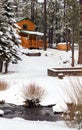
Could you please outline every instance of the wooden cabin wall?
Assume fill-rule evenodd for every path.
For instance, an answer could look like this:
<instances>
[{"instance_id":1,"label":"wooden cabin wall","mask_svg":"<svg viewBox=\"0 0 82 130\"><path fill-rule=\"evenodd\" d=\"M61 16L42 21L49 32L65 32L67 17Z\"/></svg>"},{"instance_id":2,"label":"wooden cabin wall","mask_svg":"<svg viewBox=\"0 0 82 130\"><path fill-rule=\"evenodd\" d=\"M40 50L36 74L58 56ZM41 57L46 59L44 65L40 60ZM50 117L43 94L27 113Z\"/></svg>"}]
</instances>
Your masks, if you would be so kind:
<instances>
[{"instance_id":1,"label":"wooden cabin wall","mask_svg":"<svg viewBox=\"0 0 82 130\"><path fill-rule=\"evenodd\" d=\"M17 22L17 25L21 27L22 31L23 29L23 25L26 24L27 26L27 30L30 31L35 31L35 25L32 21L25 19L24 20Z\"/></svg>"}]
</instances>

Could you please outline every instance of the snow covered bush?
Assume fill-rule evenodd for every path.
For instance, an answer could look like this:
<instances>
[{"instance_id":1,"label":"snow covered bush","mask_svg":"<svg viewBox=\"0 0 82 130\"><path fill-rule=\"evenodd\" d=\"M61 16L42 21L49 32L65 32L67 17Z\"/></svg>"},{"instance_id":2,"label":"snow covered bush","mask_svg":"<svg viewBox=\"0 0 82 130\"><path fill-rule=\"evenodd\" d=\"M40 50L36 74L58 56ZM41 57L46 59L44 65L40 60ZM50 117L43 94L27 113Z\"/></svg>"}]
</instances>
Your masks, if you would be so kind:
<instances>
[{"instance_id":1,"label":"snow covered bush","mask_svg":"<svg viewBox=\"0 0 82 130\"><path fill-rule=\"evenodd\" d=\"M72 80L70 80L71 84L71 91L72 92L68 91L67 92L68 99L70 99L70 103L67 103L68 110L66 110L68 111L64 113L64 118L66 122L66 123L69 127L78 128L76 129L81 129L82 127L82 85L78 79L77 80L76 82L74 79L74 83Z\"/></svg>"},{"instance_id":2,"label":"snow covered bush","mask_svg":"<svg viewBox=\"0 0 82 130\"><path fill-rule=\"evenodd\" d=\"M35 107L41 105L39 104L41 100L45 93L45 90L43 89L39 86L34 83L32 83L28 85L23 87L23 92L22 90L23 97L25 100L25 105L29 107Z\"/></svg>"}]
</instances>

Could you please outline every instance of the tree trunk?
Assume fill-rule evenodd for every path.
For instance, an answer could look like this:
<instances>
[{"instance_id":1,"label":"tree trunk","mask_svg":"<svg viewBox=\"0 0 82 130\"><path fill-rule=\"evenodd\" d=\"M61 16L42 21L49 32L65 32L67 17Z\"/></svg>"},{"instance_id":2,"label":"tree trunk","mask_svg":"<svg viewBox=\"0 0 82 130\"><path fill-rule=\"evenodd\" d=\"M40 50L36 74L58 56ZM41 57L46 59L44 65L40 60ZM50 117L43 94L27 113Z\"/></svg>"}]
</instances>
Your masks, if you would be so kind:
<instances>
[{"instance_id":1,"label":"tree trunk","mask_svg":"<svg viewBox=\"0 0 82 130\"><path fill-rule=\"evenodd\" d=\"M74 27L73 29L73 35L72 42L73 40L72 45L72 64L71 64L73 68L74 66Z\"/></svg>"},{"instance_id":2,"label":"tree trunk","mask_svg":"<svg viewBox=\"0 0 82 130\"><path fill-rule=\"evenodd\" d=\"M82 64L82 27L79 29L81 29L79 33L80 35L79 48L78 63L78 64ZM80 23L81 21L81 17L82 7L81 9L82 4L82 0L79 0L80 4Z\"/></svg>"},{"instance_id":3,"label":"tree trunk","mask_svg":"<svg viewBox=\"0 0 82 130\"><path fill-rule=\"evenodd\" d=\"M44 0L44 47L43 48L45 52L47 48L46 45L46 29L47 31L46 26L47 28L46 23L46 0Z\"/></svg>"},{"instance_id":4,"label":"tree trunk","mask_svg":"<svg viewBox=\"0 0 82 130\"><path fill-rule=\"evenodd\" d=\"M3 65L3 61L1 59L0 61L0 74L2 71Z\"/></svg>"},{"instance_id":5,"label":"tree trunk","mask_svg":"<svg viewBox=\"0 0 82 130\"><path fill-rule=\"evenodd\" d=\"M68 53L68 28L66 24L66 50Z\"/></svg>"},{"instance_id":6,"label":"tree trunk","mask_svg":"<svg viewBox=\"0 0 82 130\"><path fill-rule=\"evenodd\" d=\"M82 42L80 42L79 45L79 53L78 60L78 64L82 64Z\"/></svg>"},{"instance_id":7,"label":"tree trunk","mask_svg":"<svg viewBox=\"0 0 82 130\"><path fill-rule=\"evenodd\" d=\"M53 41L53 26L51 29L51 47L52 49Z\"/></svg>"},{"instance_id":8,"label":"tree trunk","mask_svg":"<svg viewBox=\"0 0 82 130\"><path fill-rule=\"evenodd\" d=\"M49 49L51 47L51 43L50 34L50 27L49 30L49 37L48 35L49 39L48 41L49 45Z\"/></svg>"},{"instance_id":9,"label":"tree trunk","mask_svg":"<svg viewBox=\"0 0 82 130\"><path fill-rule=\"evenodd\" d=\"M5 63L5 72L3 73L8 73L8 68L9 62L7 60Z\"/></svg>"},{"instance_id":10,"label":"tree trunk","mask_svg":"<svg viewBox=\"0 0 82 130\"><path fill-rule=\"evenodd\" d=\"M31 0L31 18L34 23L34 2L35 1Z\"/></svg>"}]
</instances>

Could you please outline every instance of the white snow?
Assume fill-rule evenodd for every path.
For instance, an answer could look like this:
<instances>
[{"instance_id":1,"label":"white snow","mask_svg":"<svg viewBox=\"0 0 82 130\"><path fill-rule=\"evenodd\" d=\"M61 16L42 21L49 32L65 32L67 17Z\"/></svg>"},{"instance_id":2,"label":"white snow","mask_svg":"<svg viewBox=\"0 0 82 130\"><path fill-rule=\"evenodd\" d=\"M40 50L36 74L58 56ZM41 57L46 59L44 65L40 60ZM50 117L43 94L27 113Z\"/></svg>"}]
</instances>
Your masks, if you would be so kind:
<instances>
[{"instance_id":1,"label":"white snow","mask_svg":"<svg viewBox=\"0 0 82 130\"><path fill-rule=\"evenodd\" d=\"M38 2L45 2L42 0L38 0Z\"/></svg>"},{"instance_id":2,"label":"white snow","mask_svg":"<svg viewBox=\"0 0 82 130\"><path fill-rule=\"evenodd\" d=\"M30 34L39 35L43 36L45 34L40 32L29 31L21 30L23 33Z\"/></svg>"},{"instance_id":3,"label":"white snow","mask_svg":"<svg viewBox=\"0 0 82 130\"><path fill-rule=\"evenodd\" d=\"M44 129L49 130L55 130L53 129L60 130L69 130L69 129L64 123L64 122L59 121L61 122L53 122L39 121L27 121L19 118L17 119L18 118L12 119L5 119L1 118L0 121L0 129L3 130L12 130L10 129L15 130L19 129L22 130L40 130ZM73 130L75 129L70 129Z\"/></svg>"},{"instance_id":4,"label":"white snow","mask_svg":"<svg viewBox=\"0 0 82 130\"><path fill-rule=\"evenodd\" d=\"M0 75L0 80L8 81L9 87L8 89L4 91L0 91L0 100L4 100L9 103L13 103L18 105L23 104L24 99L23 98L21 95L21 92L24 85L27 85L31 83L36 83L41 87L45 89L45 96L42 98L41 103L42 105L57 104L52 108L54 112L55 111L66 111L67 107L65 103L68 102L70 102L70 100L67 94L66 95L66 91L70 91L70 94L72 94L70 80L71 79L67 76L66 76L62 79L58 79L58 77L56 77L48 76L47 71L47 69L51 68L60 67L71 67L71 50L67 52L58 50L56 49L47 49L47 51L39 50L30 50L22 48L20 48L21 56L22 61L19 61L18 64L12 64L12 62L9 66L9 71L13 73L3 74ZM67 130L71 129L67 127L64 122L59 121L55 122L39 121L27 121L23 119L16 117L18 118L10 119L0 118L0 129L3 130L13 130L17 129L24 130L42 130L43 128L47 130L55 130L53 129L60 130ZM23 54L21 53L24 52L26 53L31 52L40 52L41 54L41 56L30 57ZM78 50L75 50L75 66L82 66L77 64L78 56ZM73 77L72 75L71 78L74 82L75 81L78 79L77 76ZM81 84L82 84L82 78L80 75L79 79ZM67 64L64 64L64 61L69 61L65 63Z\"/></svg>"},{"instance_id":5,"label":"white snow","mask_svg":"<svg viewBox=\"0 0 82 130\"><path fill-rule=\"evenodd\" d=\"M0 31L0 35L4 34L2 33L4 32Z\"/></svg>"},{"instance_id":6,"label":"white snow","mask_svg":"<svg viewBox=\"0 0 82 130\"><path fill-rule=\"evenodd\" d=\"M4 115L4 111L2 110L0 110L0 116Z\"/></svg>"},{"instance_id":7,"label":"white snow","mask_svg":"<svg viewBox=\"0 0 82 130\"><path fill-rule=\"evenodd\" d=\"M19 29L21 29L20 25L19 27L15 22L14 25L14 26Z\"/></svg>"},{"instance_id":8,"label":"white snow","mask_svg":"<svg viewBox=\"0 0 82 130\"><path fill-rule=\"evenodd\" d=\"M65 42L62 42L57 44L59 45L62 44L60 45L65 45L67 43ZM70 44L69 42L68 44Z\"/></svg>"}]
</instances>

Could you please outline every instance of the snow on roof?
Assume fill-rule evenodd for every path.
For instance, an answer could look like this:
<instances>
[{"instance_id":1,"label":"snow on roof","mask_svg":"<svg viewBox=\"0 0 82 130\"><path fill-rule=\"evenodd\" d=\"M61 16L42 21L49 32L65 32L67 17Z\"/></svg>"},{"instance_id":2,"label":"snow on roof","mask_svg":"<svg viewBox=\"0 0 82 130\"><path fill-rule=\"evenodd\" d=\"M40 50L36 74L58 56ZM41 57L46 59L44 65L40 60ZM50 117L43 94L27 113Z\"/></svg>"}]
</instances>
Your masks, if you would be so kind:
<instances>
[{"instance_id":1,"label":"snow on roof","mask_svg":"<svg viewBox=\"0 0 82 130\"><path fill-rule=\"evenodd\" d=\"M61 45L65 45L67 43L65 42L60 42L62 43L58 43L58 45L61 44ZM69 41L68 44L70 44Z\"/></svg>"},{"instance_id":2,"label":"snow on roof","mask_svg":"<svg viewBox=\"0 0 82 130\"><path fill-rule=\"evenodd\" d=\"M44 34L44 33L32 31L21 30L19 31L26 34L30 34L43 36Z\"/></svg>"},{"instance_id":3,"label":"snow on roof","mask_svg":"<svg viewBox=\"0 0 82 130\"><path fill-rule=\"evenodd\" d=\"M19 17L21 18L17 18L16 21L19 22L23 20L29 20L35 24L32 20L33 19L31 19L27 17Z\"/></svg>"}]
</instances>

